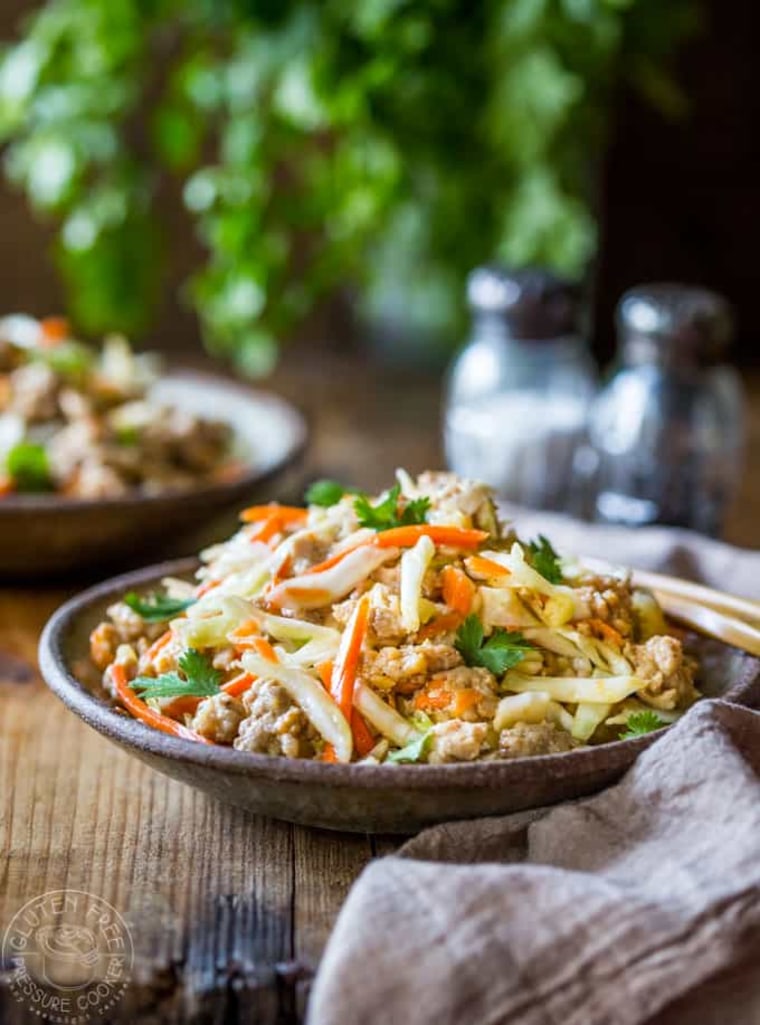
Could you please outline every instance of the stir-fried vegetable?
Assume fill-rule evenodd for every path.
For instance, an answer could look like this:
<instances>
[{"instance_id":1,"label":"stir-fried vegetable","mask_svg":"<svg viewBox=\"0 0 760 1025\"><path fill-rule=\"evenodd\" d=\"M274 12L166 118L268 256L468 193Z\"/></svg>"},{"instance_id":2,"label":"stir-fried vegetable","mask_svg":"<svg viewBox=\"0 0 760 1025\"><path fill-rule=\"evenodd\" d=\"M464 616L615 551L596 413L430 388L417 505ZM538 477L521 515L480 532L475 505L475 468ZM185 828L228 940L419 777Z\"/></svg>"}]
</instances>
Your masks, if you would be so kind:
<instances>
[{"instance_id":1,"label":"stir-fried vegetable","mask_svg":"<svg viewBox=\"0 0 760 1025\"><path fill-rule=\"evenodd\" d=\"M309 510L274 503L249 507L234 538L205 550L196 583L165 580L166 593L127 596L92 634L92 653L124 708L138 719L178 736L210 739L248 752L337 763L417 764L505 758L565 752L577 746L639 736L675 721L698 696L693 683L694 668L678 639L666 632L661 611L651 597L638 597L627 575L597 576L573 560L561 558L544 536L524 545L496 522L490 493L483 486L447 475L424 474L415 480L399 470L397 484L375 500L324 480L312 486Z\"/></svg>"}]
</instances>

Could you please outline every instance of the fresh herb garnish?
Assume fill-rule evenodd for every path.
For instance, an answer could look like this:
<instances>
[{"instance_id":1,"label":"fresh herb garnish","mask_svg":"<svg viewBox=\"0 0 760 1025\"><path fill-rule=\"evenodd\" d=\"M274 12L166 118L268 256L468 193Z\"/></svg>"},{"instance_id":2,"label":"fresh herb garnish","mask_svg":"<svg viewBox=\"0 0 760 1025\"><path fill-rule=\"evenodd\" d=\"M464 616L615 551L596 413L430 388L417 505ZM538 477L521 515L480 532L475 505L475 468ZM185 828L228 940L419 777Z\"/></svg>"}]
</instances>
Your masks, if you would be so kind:
<instances>
[{"instance_id":1,"label":"fresh herb garnish","mask_svg":"<svg viewBox=\"0 0 760 1025\"><path fill-rule=\"evenodd\" d=\"M196 602L197 598L177 599L162 595L153 594L144 599L134 592L129 592L123 596L124 603L148 623L164 622L178 615Z\"/></svg>"},{"instance_id":2,"label":"fresh herb garnish","mask_svg":"<svg viewBox=\"0 0 760 1025\"><path fill-rule=\"evenodd\" d=\"M8 453L6 459L6 467L18 490L22 492L37 492L50 490L52 485L47 451L44 446L36 443L22 441L13 446Z\"/></svg>"},{"instance_id":3,"label":"fresh herb garnish","mask_svg":"<svg viewBox=\"0 0 760 1025\"><path fill-rule=\"evenodd\" d=\"M557 584L562 582L563 576L560 564L560 558L547 538L540 534L536 541L529 542L527 547L530 554L530 562L534 569L550 583Z\"/></svg>"},{"instance_id":4,"label":"fresh herb garnish","mask_svg":"<svg viewBox=\"0 0 760 1025\"><path fill-rule=\"evenodd\" d=\"M354 502L354 508L360 526L370 528L379 532L401 526L425 524L430 503L430 499L426 497L407 501L399 513L399 501L401 494L401 486L397 484L390 489L385 499L375 505L371 504L367 495L359 493Z\"/></svg>"},{"instance_id":5,"label":"fresh herb garnish","mask_svg":"<svg viewBox=\"0 0 760 1025\"><path fill-rule=\"evenodd\" d=\"M495 630L488 639L484 641L484 632L482 624L476 615L471 614L465 620L457 632L455 646L468 666L479 666L487 669L497 676L503 675L507 670L518 665L533 645L518 632L509 632L500 628Z\"/></svg>"},{"instance_id":6,"label":"fresh herb garnish","mask_svg":"<svg viewBox=\"0 0 760 1025\"><path fill-rule=\"evenodd\" d=\"M422 761L429 749L432 742L432 731L428 729L427 731L423 733L400 749L393 751L387 755L386 762L397 763L414 763Z\"/></svg>"},{"instance_id":7,"label":"fresh herb garnish","mask_svg":"<svg viewBox=\"0 0 760 1025\"><path fill-rule=\"evenodd\" d=\"M632 713L627 719L625 732L620 734L619 739L632 739L655 731L668 725L665 721L660 718L653 710L643 710L641 711Z\"/></svg>"},{"instance_id":8,"label":"fresh herb garnish","mask_svg":"<svg viewBox=\"0 0 760 1025\"><path fill-rule=\"evenodd\" d=\"M338 503L345 494L356 494L356 489L342 485L338 482L326 479L313 482L307 489L305 493L305 500L307 504L325 507L330 507Z\"/></svg>"},{"instance_id":9,"label":"fresh herb garnish","mask_svg":"<svg viewBox=\"0 0 760 1025\"><path fill-rule=\"evenodd\" d=\"M198 697L208 697L218 693L222 673L214 668L207 657L194 649L188 649L178 658L178 665L183 674L184 678L174 671L162 674L157 677L139 676L131 683L132 689L142 691L142 698L163 698L187 696Z\"/></svg>"}]
</instances>

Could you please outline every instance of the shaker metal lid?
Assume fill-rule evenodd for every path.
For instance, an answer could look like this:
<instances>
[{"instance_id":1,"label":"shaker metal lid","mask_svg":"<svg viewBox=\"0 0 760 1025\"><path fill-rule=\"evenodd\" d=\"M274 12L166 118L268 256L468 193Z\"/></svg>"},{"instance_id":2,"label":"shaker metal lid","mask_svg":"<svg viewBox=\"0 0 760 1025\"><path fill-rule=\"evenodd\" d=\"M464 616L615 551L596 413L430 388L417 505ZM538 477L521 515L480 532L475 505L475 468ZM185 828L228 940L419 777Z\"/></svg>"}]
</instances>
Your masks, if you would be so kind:
<instances>
[{"instance_id":1,"label":"shaker metal lid","mask_svg":"<svg viewBox=\"0 0 760 1025\"><path fill-rule=\"evenodd\" d=\"M623 294L617 308L617 319L625 343L652 348L663 349L703 357L714 357L726 348L732 336L733 320L730 305L722 296L704 288L677 283L654 283L634 287Z\"/></svg>"},{"instance_id":2,"label":"shaker metal lid","mask_svg":"<svg viewBox=\"0 0 760 1025\"><path fill-rule=\"evenodd\" d=\"M545 340L577 333L580 302L580 286L545 269L533 268L512 270L496 265L485 265L472 270L467 281L467 297L469 305L475 312L496 315L503 319L511 335L524 340Z\"/></svg>"}]
</instances>

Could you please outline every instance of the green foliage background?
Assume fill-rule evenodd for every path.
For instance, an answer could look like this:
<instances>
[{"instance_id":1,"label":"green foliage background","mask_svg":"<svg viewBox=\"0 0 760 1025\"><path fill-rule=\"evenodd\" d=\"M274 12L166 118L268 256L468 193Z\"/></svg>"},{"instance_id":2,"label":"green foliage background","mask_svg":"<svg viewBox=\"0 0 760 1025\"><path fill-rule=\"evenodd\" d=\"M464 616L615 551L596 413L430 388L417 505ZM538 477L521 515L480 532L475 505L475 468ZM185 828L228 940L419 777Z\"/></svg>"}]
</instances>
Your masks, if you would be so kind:
<instances>
[{"instance_id":1,"label":"green foliage background","mask_svg":"<svg viewBox=\"0 0 760 1025\"><path fill-rule=\"evenodd\" d=\"M56 260L68 288L72 315L83 330L140 333L149 328L165 275L159 198L166 176L180 179L185 205L208 255L186 288L209 348L253 375L270 369L280 340L305 316L319 297L344 284L354 285L370 315L395 305L426 317L431 327L450 325L458 313L464 275L472 265L494 258L516 264L542 263L566 272L581 274L595 250L594 181L615 89L625 77L667 114L679 114L683 101L667 71L675 45L696 24L693 0L210 0L51 0L30 17L20 40L6 48L0 66L0 130L6 175L24 192L34 210L58 221Z\"/></svg>"}]
</instances>

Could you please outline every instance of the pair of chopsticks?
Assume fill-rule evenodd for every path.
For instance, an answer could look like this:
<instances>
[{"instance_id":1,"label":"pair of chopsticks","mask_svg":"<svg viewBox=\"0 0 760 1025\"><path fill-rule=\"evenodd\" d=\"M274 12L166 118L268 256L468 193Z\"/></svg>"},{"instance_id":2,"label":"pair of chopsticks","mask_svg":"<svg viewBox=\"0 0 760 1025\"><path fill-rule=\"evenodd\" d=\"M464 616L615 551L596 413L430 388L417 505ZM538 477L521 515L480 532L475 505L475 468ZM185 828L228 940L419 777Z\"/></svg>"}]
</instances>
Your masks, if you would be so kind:
<instances>
[{"instance_id":1,"label":"pair of chopsticks","mask_svg":"<svg viewBox=\"0 0 760 1025\"><path fill-rule=\"evenodd\" d=\"M760 602L735 596L706 586L652 571L633 570L633 584L650 589L664 611L672 620L760 658ZM614 568L611 564L595 559L584 560L584 564L608 572Z\"/></svg>"}]
</instances>

